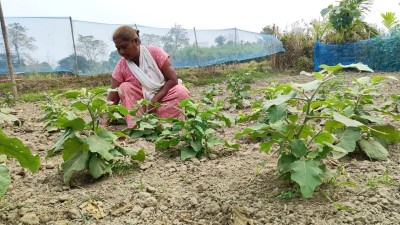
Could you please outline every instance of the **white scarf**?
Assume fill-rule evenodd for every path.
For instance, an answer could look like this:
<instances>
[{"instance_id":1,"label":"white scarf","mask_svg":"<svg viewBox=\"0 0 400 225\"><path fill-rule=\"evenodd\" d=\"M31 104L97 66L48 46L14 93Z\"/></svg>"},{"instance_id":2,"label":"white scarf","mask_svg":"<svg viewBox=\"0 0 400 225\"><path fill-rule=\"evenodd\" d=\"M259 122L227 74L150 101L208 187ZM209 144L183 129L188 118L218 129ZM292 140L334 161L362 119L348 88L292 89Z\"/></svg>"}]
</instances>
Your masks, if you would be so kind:
<instances>
[{"instance_id":1,"label":"white scarf","mask_svg":"<svg viewBox=\"0 0 400 225\"><path fill-rule=\"evenodd\" d=\"M131 71L134 75L140 82L142 86L143 98L150 101L153 97L161 88L165 84L165 79L163 75L158 67L155 62L147 48L142 45L140 45L139 68L132 60L126 60L128 66Z\"/></svg>"}]
</instances>

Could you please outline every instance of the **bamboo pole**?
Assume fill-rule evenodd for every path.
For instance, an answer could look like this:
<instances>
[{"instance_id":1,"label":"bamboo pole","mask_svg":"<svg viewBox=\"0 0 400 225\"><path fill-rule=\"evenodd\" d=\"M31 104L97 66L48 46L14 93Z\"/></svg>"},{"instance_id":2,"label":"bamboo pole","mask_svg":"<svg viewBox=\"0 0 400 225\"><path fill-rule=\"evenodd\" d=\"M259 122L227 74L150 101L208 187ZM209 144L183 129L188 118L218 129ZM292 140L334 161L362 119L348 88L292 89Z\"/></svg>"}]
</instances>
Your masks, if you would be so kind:
<instances>
[{"instance_id":1,"label":"bamboo pole","mask_svg":"<svg viewBox=\"0 0 400 225\"><path fill-rule=\"evenodd\" d=\"M274 69L276 69L277 65L277 53L276 53L272 55L271 58L271 67ZM277 37L277 29L275 25L276 24L273 24L272 31L273 34L271 35L275 35L273 36Z\"/></svg>"},{"instance_id":2,"label":"bamboo pole","mask_svg":"<svg viewBox=\"0 0 400 225\"><path fill-rule=\"evenodd\" d=\"M0 3L0 14L1 26L4 42L4 44L6 52L8 67L11 81L13 84L17 84L16 83L14 75L14 71L11 58L11 54L8 41L8 37L5 22L2 8L1 1ZM14 86L12 87L12 91L14 98L16 98L18 97L17 88L18 87Z\"/></svg>"},{"instance_id":3,"label":"bamboo pole","mask_svg":"<svg viewBox=\"0 0 400 225\"><path fill-rule=\"evenodd\" d=\"M78 66L77 55L75 41L73 29L73 26L72 17L68 17L70 18L70 23L72 38L74 53L75 58L74 62L75 66L74 64L76 75L78 75Z\"/></svg>"},{"instance_id":4,"label":"bamboo pole","mask_svg":"<svg viewBox=\"0 0 400 225\"><path fill-rule=\"evenodd\" d=\"M192 29L194 29L195 43L197 51L197 56L198 66L200 66L200 62L199 53L198 43L196 31L195 27Z\"/></svg>"}]
</instances>

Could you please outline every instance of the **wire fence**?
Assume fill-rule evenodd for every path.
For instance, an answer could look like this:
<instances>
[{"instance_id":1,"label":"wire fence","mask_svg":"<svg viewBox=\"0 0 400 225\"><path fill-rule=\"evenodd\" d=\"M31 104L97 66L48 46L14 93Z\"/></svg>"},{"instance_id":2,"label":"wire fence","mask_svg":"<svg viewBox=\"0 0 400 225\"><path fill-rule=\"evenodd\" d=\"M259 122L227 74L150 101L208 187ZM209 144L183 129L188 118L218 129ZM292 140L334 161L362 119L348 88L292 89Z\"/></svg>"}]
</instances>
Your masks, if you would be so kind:
<instances>
[{"instance_id":1,"label":"wire fence","mask_svg":"<svg viewBox=\"0 0 400 225\"><path fill-rule=\"evenodd\" d=\"M5 17L7 32L15 74L24 73L70 73L82 75L108 73L112 71L120 57L115 48L112 38L113 31L123 24L108 24L73 20L69 17ZM282 44L275 36L236 29L209 30L185 29L177 24L170 28L157 28L131 24L131 26L139 30L142 44L159 46L169 53L173 65L177 68L198 67L263 57L284 51ZM2 47L0 54L0 74L8 74L7 60L2 37L1 41Z\"/></svg>"}]
</instances>

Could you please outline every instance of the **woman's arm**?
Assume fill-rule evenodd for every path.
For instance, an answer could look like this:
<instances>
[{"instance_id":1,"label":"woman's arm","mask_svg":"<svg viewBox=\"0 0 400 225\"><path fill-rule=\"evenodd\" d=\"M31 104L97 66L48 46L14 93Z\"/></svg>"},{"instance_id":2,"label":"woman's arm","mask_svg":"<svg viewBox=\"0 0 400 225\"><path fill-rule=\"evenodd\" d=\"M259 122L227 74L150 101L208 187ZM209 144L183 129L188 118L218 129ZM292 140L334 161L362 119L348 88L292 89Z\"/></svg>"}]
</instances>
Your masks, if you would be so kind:
<instances>
[{"instance_id":1,"label":"woman's arm","mask_svg":"<svg viewBox=\"0 0 400 225\"><path fill-rule=\"evenodd\" d=\"M165 62L161 68L160 69L160 70L164 76L165 80L165 84L163 86L154 96L151 100L151 103L159 102L161 101L163 97L165 97L169 90L178 84L178 80L176 72L172 65L172 64L169 58L167 58Z\"/></svg>"},{"instance_id":2,"label":"woman's arm","mask_svg":"<svg viewBox=\"0 0 400 225\"><path fill-rule=\"evenodd\" d=\"M117 105L118 104L120 100L119 95L117 91L112 91L111 93L110 91L107 97L107 101L109 101L113 102L114 105ZM113 89L119 87L121 83L122 82L117 81L116 79L112 78L111 84L111 88Z\"/></svg>"}]
</instances>

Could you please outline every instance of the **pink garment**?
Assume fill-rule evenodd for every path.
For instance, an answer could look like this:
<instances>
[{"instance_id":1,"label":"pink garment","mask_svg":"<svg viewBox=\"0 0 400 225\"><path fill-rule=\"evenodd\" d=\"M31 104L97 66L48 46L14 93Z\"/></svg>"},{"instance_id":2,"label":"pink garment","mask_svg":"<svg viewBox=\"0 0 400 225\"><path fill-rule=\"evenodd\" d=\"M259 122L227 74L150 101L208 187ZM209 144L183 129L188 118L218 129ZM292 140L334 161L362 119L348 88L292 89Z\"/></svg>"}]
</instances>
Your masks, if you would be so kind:
<instances>
[{"instance_id":1,"label":"pink garment","mask_svg":"<svg viewBox=\"0 0 400 225\"><path fill-rule=\"evenodd\" d=\"M129 109L132 109L137 101L143 98L142 87L138 79L133 75L126 62L126 58L121 58L117 64L112 74L113 78L122 83L119 87L119 92L120 100L123 106ZM178 103L184 99L188 98L190 95L189 91L182 85L176 85L168 91L167 95L161 100L161 104L168 106L163 106L156 109L157 116L165 118L172 117L183 119L183 115L180 113ZM161 69L165 62L170 56L160 48L155 46L146 46L156 63L159 68ZM136 123L131 122L132 116L126 116L126 120L128 127L133 127Z\"/></svg>"}]
</instances>

